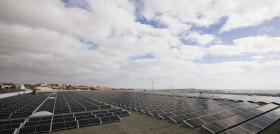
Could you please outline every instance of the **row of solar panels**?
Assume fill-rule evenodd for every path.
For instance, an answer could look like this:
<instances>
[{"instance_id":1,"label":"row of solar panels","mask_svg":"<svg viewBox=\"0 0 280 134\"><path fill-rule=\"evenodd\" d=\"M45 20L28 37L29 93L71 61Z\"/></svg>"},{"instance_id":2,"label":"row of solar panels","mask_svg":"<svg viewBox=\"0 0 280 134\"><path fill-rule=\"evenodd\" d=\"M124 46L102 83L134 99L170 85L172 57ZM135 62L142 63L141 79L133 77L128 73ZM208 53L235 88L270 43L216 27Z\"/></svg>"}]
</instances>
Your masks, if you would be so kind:
<instances>
[{"instance_id":1,"label":"row of solar panels","mask_svg":"<svg viewBox=\"0 0 280 134\"><path fill-rule=\"evenodd\" d=\"M279 119L280 119L280 110L278 107L278 109L271 111L265 114L247 122L243 124L233 128L226 131L227 134L233 134L242 133L251 134L255 134L263 130Z\"/></svg>"},{"instance_id":2,"label":"row of solar panels","mask_svg":"<svg viewBox=\"0 0 280 134\"><path fill-rule=\"evenodd\" d=\"M0 133L6 134L13 133L23 134L32 133L42 133L55 131L73 128L76 128L88 126L100 124L104 124L114 122L120 121L120 117L127 116L131 115L128 111L124 111L120 109L112 109L110 110L91 112L80 113L68 114L51 116L34 118L13 120L3 121L0 122Z\"/></svg>"},{"instance_id":3,"label":"row of solar panels","mask_svg":"<svg viewBox=\"0 0 280 134\"><path fill-rule=\"evenodd\" d=\"M247 110L238 114L232 115L225 118L220 119L216 119L214 118L211 120L204 121L200 118L196 118L187 120L184 121L184 125L187 125L191 127L197 127L202 125L202 130L211 133L217 133L224 130L234 126L251 119L264 113L277 107L278 107L278 105L270 104L253 109Z\"/></svg>"},{"instance_id":4,"label":"row of solar panels","mask_svg":"<svg viewBox=\"0 0 280 134\"><path fill-rule=\"evenodd\" d=\"M147 114L147 113L152 116L161 117L159 118L165 119L169 118L170 119L176 123L179 123L183 121L181 120L189 119L210 114L213 114L220 110L220 113L213 117L218 117L227 115L232 114L234 114L230 112L236 112L235 114L239 112L238 111L242 110L246 110L248 108L253 108L259 106L259 105L247 103L238 103L226 101L222 101L225 103L216 103L219 105L214 105L206 106L202 104L198 104L197 107L193 106L194 107L181 107L165 106L160 106L156 105L152 106L148 106L144 105L145 106L138 105L137 107L133 106L129 106L109 101L108 102L124 107L132 109L136 111L140 111ZM212 102L213 103L216 101L209 101ZM199 101L202 102L207 102L205 101ZM237 107L236 108L236 109L233 108ZM187 99L189 98L184 98Z\"/></svg>"},{"instance_id":5,"label":"row of solar panels","mask_svg":"<svg viewBox=\"0 0 280 134\"><path fill-rule=\"evenodd\" d=\"M109 103L127 108L147 114L153 116L163 119L168 119L176 123L183 122L183 125L193 128L195 127L202 126L203 132L212 133L217 133L233 127L254 118L259 121L259 120L264 118L263 116L259 116L276 108L280 106L273 104L269 104L262 106L252 103L245 102L237 103L232 101L224 100L219 100L215 101L211 100L194 98L183 97L163 95L150 95L152 94L144 95L142 93L122 92L114 92L102 91L90 92L84 91L86 92L78 92L85 96L104 101ZM258 132L268 126L279 118L275 118L277 119L267 121L267 124L255 121L254 125L246 123L242 126L239 126L243 129L234 129L226 131L231 134L241 131L250 131L247 133L253 133L257 132L249 129L248 126L255 128L257 126L258 128ZM185 107L183 102L195 102L195 105L189 105ZM156 102L163 101L157 104L156 105L155 100ZM177 106L171 105L167 104L176 104ZM247 128L243 128L245 124ZM139 98L143 99L141 102ZM146 101L148 100L153 101L153 102ZM175 102L169 102L171 101L177 101ZM183 105L177 105L181 103ZM260 119L257 119L258 115ZM257 122L259 125L255 125Z\"/></svg>"},{"instance_id":6,"label":"row of solar panels","mask_svg":"<svg viewBox=\"0 0 280 134\"><path fill-rule=\"evenodd\" d=\"M26 94L12 97L0 99L1 108L0 113L0 119L12 118L25 117L30 116L39 105L48 97L49 93L40 93L36 95Z\"/></svg>"},{"instance_id":7,"label":"row of solar panels","mask_svg":"<svg viewBox=\"0 0 280 134\"><path fill-rule=\"evenodd\" d=\"M92 99L86 98L74 92L59 92L54 94L52 93L39 93L35 95L26 94L9 98L0 99L0 119L14 118L27 117L38 111L48 111L52 113L57 114L75 112L89 111L107 109L111 109L112 107L111 106L101 102Z\"/></svg>"}]
</instances>

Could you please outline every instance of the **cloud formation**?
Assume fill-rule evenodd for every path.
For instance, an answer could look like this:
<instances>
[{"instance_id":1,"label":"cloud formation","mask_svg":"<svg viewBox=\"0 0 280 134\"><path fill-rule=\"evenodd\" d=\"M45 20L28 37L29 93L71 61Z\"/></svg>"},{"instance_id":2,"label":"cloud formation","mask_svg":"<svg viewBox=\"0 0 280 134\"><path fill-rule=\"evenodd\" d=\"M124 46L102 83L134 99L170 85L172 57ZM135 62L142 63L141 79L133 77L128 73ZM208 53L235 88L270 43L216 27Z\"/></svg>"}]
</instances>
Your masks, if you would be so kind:
<instances>
[{"instance_id":1,"label":"cloud formation","mask_svg":"<svg viewBox=\"0 0 280 134\"><path fill-rule=\"evenodd\" d=\"M151 88L151 80L155 81L156 88L168 88L172 86L176 88L186 88L191 87L206 88L279 88L276 83L279 78L280 54L280 36L270 36L269 31L278 26L265 26L271 29L257 26L280 16L280 2L276 0L268 1L259 0L255 1L241 1L207 0L191 1L179 0L175 1L169 0L164 0L160 2L153 0L134 1L128 0L113 1L105 0L50 0L46 1L36 0L26 0L16 1L2 0L0 6L0 81L27 82L55 82L133 88ZM244 29L248 27L258 27L258 35L251 33L251 35L233 39L230 44L223 43L227 38L222 35L227 33L234 34L235 29Z\"/></svg>"}]
</instances>

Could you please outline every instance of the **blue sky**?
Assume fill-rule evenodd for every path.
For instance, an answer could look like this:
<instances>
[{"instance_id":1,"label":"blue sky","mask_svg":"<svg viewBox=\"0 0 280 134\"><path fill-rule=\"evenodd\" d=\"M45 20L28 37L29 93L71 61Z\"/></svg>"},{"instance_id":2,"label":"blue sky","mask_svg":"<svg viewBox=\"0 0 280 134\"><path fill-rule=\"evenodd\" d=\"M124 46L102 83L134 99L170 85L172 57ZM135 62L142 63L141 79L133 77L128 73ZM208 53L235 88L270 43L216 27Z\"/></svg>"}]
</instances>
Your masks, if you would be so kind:
<instances>
[{"instance_id":1,"label":"blue sky","mask_svg":"<svg viewBox=\"0 0 280 134\"><path fill-rule=\"evenodd\" d=\"M155 0L123 0L119 1L95 0L57 0L47 1L23 0L24 4L20 5L13 1L0 1L0 81L7 82L32 83L44 82L86 85L97 85L115 87L151 89L151 79L156 89L161 89L173 87L178 88L228 89L279 89L280 69L280 2L276 0L267 1L263 0L243 1L234 1L212 0L207 1L165 0L159 2Z\"/></svg>"}]
</instances>

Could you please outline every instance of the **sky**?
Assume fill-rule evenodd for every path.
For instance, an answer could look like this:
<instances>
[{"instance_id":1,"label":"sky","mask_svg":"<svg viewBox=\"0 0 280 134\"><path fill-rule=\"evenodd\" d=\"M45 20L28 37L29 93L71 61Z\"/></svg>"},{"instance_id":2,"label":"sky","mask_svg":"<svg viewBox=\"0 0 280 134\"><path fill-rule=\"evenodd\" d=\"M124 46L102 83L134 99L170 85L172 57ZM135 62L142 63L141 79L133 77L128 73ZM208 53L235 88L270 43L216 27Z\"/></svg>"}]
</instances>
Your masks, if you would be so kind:
<instances>
[{"instance_id":1,"label":"sky","mask_svg":"<svg viewBox=\"0 0 280 134\"><path fill-rule=\"evenodd\" d=\"M114 87L146 89L159 89L184 88L221 89L280 89L280 0L274 0L159 0L34 0L0 0L0 82L35 83L45 82L50 83L62 83L84 85L96 85Z\"/></svg>"}]
</instances>

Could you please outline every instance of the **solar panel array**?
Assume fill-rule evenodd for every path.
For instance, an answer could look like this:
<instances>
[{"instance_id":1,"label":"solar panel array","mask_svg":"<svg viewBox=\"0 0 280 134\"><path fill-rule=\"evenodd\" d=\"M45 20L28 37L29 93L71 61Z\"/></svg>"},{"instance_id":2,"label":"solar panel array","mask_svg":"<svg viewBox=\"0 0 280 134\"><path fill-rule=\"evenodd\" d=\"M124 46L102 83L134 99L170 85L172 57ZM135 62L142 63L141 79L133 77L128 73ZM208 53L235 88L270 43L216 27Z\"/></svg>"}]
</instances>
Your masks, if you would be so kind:
<instances>
[{"instance_id":1,"label":"solar panel array","mask_svg":"<svg viewBox=\"0 0 280 134\"><path fill-rule=\"evenodd\" d=\"M41 133L57 131L66 129L77 128L88 126L110 123L120 121L120 117L131 115L129 112L118 108L113 107L105 103L89 98L83 96L75 92L47 92L45 93L39 93L35 95L28 94L22 95L1 99L0 98L0 103L1 107L0 114L1 118L0 123L0 134L12 134ZM34 117L29 115L38 113L43 111L52 113L52 115L43 115Z\"/></svg>"},{"instance_id":2,"label":"solar panel array","mask_svg":"<svg viewBox=\"0 0 280 134\"><path fill-rule=\"evenodd\" d=\"M28 94L16 96L11 97L3 99L0 99L0 119L12 118L25 117L32 115L32 114L37 107L47 98L49 94L45 93L38 93L35 97L35 95Z\"/></svg>"},{"instance_id":3,"label":"solar panel array","mask_svg":"<svg viewBox=\"0 0 280 134\"><path fill-rule=\"evenodd\" d=\"M239 124L246 121L247 120L251 119L260 115L277 107L279 106L274 104L273 104L270 104L266 105L253 109L237 114L233 116L228 117L220 120L209 123L205 125L203 125L202 129L206 131L208 131L212 133L217 133L221 131L231 127Z\"/></svg>"},{"instance_id":4,"label":"solar panel array","mask_svg":"<svg viewBox=\"0 0 280 134\"><path fill-rule=\"evenodd\" d=\"M278 108L279 106L275 104L269 104L261 105L253 103L245 102L241 102L219 99L215 100L206 98L199 98L195 97L174 95L162 94L157 94L142 92L132 92L110 91L84 91L82 92L77 92L81 95L85 97L91 98L119 106L137 111L163 120L167 119L175 123L182 123L182 125L188 127L193 128L201 126L202 132L211 133L217 133L225 130L230 129L227 133L233 134L236 129L231 130L231 128L238 126L243 127L242 124L246 125L249 120L258 118L265 114ZM271 124L263 124L261 128L264 128ZM274 115L279 112L273 112L273 116ZM279 119L277 117L274 121Z\"/></svg>"},{"instance_id":5,"label":"solar panel array","mask_svg":"<svg viewBox=\"0 0 280 134\"><path fill-rule=\"evenodd\" d=\"M233 128L229 130L226 131L227 134L247 133L248 134L256 134L261 131L263 130L270 125L279 119L280 119L280 110L279 108L275 110L274 110L262 115L241 125Z\"/></svg>"}]
</instances>

